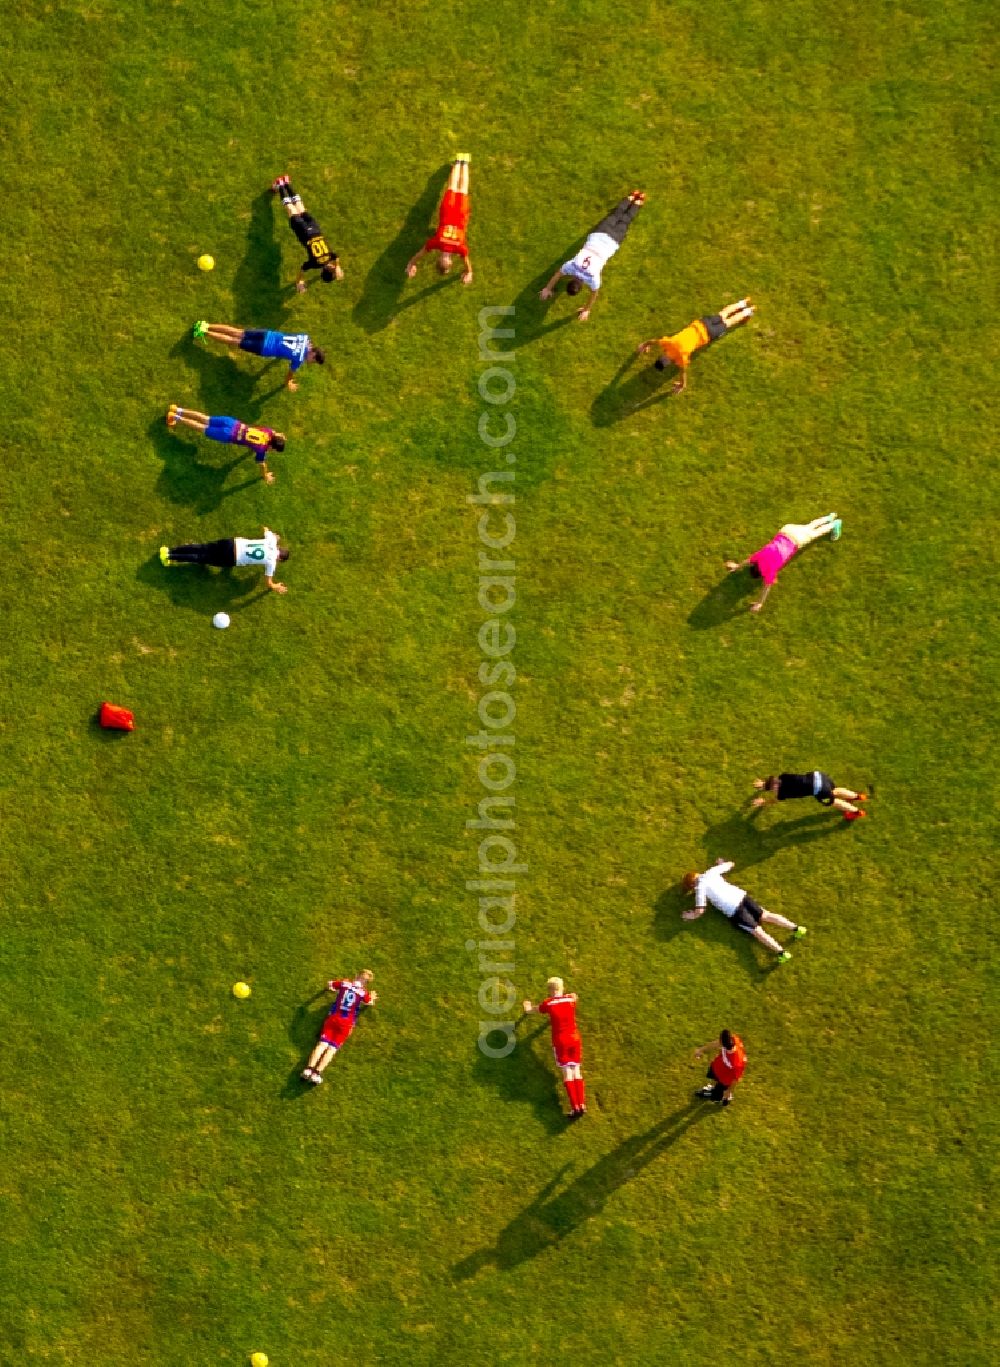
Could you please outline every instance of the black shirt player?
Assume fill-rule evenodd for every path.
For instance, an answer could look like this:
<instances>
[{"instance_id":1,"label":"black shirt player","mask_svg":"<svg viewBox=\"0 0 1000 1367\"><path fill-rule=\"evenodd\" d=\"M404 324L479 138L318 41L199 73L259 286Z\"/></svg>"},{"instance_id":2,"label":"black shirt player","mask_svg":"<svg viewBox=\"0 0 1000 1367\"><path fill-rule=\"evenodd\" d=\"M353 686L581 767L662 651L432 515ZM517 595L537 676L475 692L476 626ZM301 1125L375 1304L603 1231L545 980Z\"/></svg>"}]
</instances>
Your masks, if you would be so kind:
<instances>
[{"instance_id":1,"label":"black shirt player","mask_svg":"<svg viewBox=\"0 0 1000 1367\"><path fill-rule=\"evenodd\" d=\"M846 820L854 820L867 814L855 804L867 801L867 794L848 788L837 786L829 775L821 771L810 771L806 773L784 773L754 780L753 786L762 796L755 797L750 805L757 809L769 801L783 801L813 797L823 805L833 807L842 812Z\"/></svg>"},{"instance_id":2,"label":"black shirt player","mask_svg":"<svg viewBox=\"0 0 1000 1367\"><path fill-rule=\"evenodd\" d=\"M272 191L279 193L293 232L308 254L306 261L302 264L295 288L301 293L306 289L305 271L319 270L325 284L344 278L337 253L331 250L318 223L305 209L302 199L293 189L287 176L283 175L276 178L271 187Z\"/></svg>"}]
</instances>

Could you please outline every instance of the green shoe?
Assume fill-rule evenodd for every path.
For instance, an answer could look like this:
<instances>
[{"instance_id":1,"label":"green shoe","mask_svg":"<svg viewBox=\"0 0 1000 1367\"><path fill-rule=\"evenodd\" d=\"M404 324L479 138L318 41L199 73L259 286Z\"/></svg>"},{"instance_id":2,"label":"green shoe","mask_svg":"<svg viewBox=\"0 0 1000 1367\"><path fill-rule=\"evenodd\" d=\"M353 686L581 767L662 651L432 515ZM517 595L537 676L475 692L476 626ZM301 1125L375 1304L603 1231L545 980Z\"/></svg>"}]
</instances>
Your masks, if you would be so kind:
<instances>
[{"instance_id":1,"label":"green shoe","mask_svg":"<svg viewBox=\"0 0 1000 1367\"><path fill-rule=\"evenodd\" d=\"M169 548L165 545L160 547L159 554L160 561L163 566L168 566L170 562L169 559Z\"/></svg>"},{"instance_id":2,"label":"green shoe","mask_svg":"<svg viewBox=\"0 0 1000 1367\"><path fill-rule=\"evenodd\" d=\"M808 933L806 927L800 925L795 928L793 938L800 939Z\"/></svg>"},{"instance_id":3,"label":"green shoe","mask_svg":"<svg viewBox=\"0 0 1000 1367\"><path fill-rule=\"evenodd\" d=\"M791 953L786 950L779 955L777 961L780 964L786 963L792 959Z\"/></svg>"},{"instance_id":4,"label":"green shoe","mask_svg":"<svg viewBox=\"0 0 1000 1367\"><path fill-rule=\"evenodd\" d=\"M193 339L196 341L204 340L206 336L209 325L207 321L198 321L193 324L192 333Z\"/></svg>"},{"instance_id":5,"label":"green shoe","mask_svg":"<svg viewBox=\"0 0 1000 1367\"><path fill-rule=\"evenodd\" d=\"M830 533L830 537L831 541L836 541L840 539L842 531L842 520L838 518L834 523Z\"/></svg>"}]
</instances>

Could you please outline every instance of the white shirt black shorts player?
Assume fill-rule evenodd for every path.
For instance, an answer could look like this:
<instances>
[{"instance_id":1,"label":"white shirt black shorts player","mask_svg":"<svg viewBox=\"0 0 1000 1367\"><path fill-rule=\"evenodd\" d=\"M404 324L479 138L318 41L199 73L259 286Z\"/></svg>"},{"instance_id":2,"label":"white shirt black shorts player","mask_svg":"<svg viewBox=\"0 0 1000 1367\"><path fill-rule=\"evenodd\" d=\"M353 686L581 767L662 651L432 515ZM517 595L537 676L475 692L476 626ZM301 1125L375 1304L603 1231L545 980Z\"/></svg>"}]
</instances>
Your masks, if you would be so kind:
<instances>
[{"instance_id":1,"label":"white shirt black shorts player","mask_svg":"<svg viewBox=\"0 0 1000 1367\"><path fill-rule=\"evenodd\" d=\"M695 908L702 911L709 903L723 913L735 928L752 935L760 923L764 910L746 891L727 881L723 876L735 866L730 860L714 866L699 876L695 888Z\"/></svg>"}]
</instances>

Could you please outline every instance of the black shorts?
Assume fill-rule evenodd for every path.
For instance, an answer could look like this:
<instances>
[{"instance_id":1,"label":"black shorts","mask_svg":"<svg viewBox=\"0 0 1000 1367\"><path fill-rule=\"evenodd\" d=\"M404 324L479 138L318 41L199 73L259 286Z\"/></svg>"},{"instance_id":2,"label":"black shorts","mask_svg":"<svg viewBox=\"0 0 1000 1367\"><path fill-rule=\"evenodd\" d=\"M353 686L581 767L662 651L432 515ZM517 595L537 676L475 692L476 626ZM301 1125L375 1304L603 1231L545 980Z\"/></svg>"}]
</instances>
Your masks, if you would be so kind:
<instances>
[{"instance_id":1,"label":"black shorts","mask_svg":"<svg viewBox=\"0 0 1000 1367\"><path fill-rule=\"evenodd\" d=\"M717 1080L714 1074L711 1065L706 1075L708 1081L713 1084L713 1090L711 1095L708 1099L714 1102L721 1102L727 1089L725 1085Z\"/></svg>"},{"instance_id":2,"label":"black shorts","mask_svg":"<svg viewBox=\"0 0 1000 1367\"><path fill-rule=\"evenodd\" d=\"M265 329L246 329L239 343L240 349L255 355L261 355L265 336Z\"/></svg>"},{"instance_id":3,"label":"black shorts","mask_svg":"<svg viewBox=\"0 0 1000 1367\"><path fill-rule=\"evenodd\" d=\"M753 934L757 928L763 916L763 908L747 893L731 919L734 927L746 933Z\"/></svg>"},{"instance_id":4,"label":"black shorts","mask_svg":"<svg viewBox=\"0 0 1000 1367\"><path fill-rule=\"evenodd\" d=\"M292 216L289 220L291 228L301 245L305 247L312 238L323 235L318 223L312 215L306 212Z\"/></svg>"},{"instance_id":5,"label":"black shorts","mask_svg":"<svg viewBox=\"0 0 1000 1367\"><path fill-rule=\"evenodd\" d=\"M700 319L701 322L706 329L710 341L716 340L723 336L728 330L720 315L716 315L706 316Z\"/></svg>"}]
</instances>

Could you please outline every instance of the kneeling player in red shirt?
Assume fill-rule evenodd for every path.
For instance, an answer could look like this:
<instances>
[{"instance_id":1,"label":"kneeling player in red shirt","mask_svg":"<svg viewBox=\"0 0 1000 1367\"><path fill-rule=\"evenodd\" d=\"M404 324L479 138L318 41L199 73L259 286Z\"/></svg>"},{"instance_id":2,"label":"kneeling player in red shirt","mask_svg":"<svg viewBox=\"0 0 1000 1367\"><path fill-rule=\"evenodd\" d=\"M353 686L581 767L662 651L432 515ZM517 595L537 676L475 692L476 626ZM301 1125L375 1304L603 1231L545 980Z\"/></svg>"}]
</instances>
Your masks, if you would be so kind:
<instances>
[{"instance_id":1,"label":"kneeling player in red shirt","mask_svg":"<svg viewBox=\"0 0 1000 1367\"><path fill-rule=\"evenodd\" d=\"M327 985L327 990L334 994L334 1000L328 1012L319 1039L301 1075L302 1079L316 1085L322 1082L322 1073L352 1033L362 1007L372 1005L377 999L377 993L368 989L373 977L371 970L366 970L356 979L331 980Z\"/></svg>"},{"instance_id":2,"label":"kneeling player in red shirt","mask_svg":"<svg viewBox=\"0 0 1000 1367\"><path fill-rule=\"evenodd\" d=\"M743 1075L747 1059L744 1044L740 1037L726 1029L721 1032L719 1038L695 1049L694 1056L699 1060L706 1049L718 1049L709 1067L707 1076L710 1084L698 1090L694 1095L727 1106L731 1104L733 1088Z\"/></svg>"},{"instance_id":3,"label":"kneeling player in red shirt","mask_svg":"<svg viewBox=\"0 0 1000 1367\"><path fill-rule=\"evenodd\" d=\"M406 274L410 279L416 275L418 263L423 256L434 251L440 252L438 270L443 276L449 273L456 253L464 259L465 267L461 282L467 286L474 278L466 238L470 214L469 177L469 154L459 152L452 167L447 187L442 197L437 231L411 259L406 265Z\"/></svg>"},{"instance_id":4,"label":"kneeling player in red shirt","mask_svg":"<svg viewBox=\"0 0 1000 1367\"><path fill-rule=\"evenodd\" d=\"M562 1072L564 1084L571 1107L570 1119L576 1119L586 1113L585 1086L582 1075L582 1042L576 1023L575 1013L577 998L575 993L565 994L563 979L554 976L547 981L547 998L534 1008L530 1000L524 1000L523 1007L525 1014L539 1013L550 1016L554 1059Z\"/></svg>"}]
</instances>

